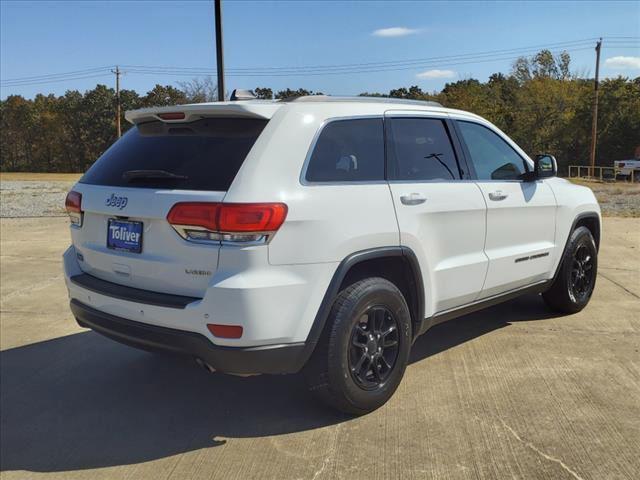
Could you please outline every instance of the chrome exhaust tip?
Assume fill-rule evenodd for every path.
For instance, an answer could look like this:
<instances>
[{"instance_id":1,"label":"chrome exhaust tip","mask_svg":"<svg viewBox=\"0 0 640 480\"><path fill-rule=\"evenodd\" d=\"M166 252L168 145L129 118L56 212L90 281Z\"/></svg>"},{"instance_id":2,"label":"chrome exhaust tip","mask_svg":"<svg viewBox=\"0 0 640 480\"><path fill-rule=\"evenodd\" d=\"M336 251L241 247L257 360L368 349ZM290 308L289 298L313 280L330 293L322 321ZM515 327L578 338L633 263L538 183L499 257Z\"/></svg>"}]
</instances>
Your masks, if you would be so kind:
<instances>
[{"instance_id":1,"label":"chrome exhaust tip","mask_svg":"<svg viewBox=\"0 0 640 480\"><path fill-rule=\"evenodd\" d=\"M208 371L209 373L213 373L216 372L216 369L215 369L211 366L203 361L203 360L199 358L195 358L196 363L201 367Z\"/></svg>"}]
</instances>

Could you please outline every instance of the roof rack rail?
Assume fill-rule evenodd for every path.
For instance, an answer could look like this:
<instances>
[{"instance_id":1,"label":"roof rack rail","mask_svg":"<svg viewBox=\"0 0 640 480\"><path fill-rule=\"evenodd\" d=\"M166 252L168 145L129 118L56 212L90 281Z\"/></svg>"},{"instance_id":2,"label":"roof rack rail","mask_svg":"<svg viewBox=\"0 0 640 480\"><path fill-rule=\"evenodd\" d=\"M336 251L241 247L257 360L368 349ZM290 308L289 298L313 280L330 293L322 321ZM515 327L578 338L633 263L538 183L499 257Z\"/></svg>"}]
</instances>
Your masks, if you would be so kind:
<instances>
[{"instance_id":1,"label":"roof rack rail","mask_svg":"<svg viewBox=\"0 0 640 480\"><path fill-rule=\"evenodd\" d=\"M412 105L417 105L439 107L443 107L440 103L433 101L428 101L387 97L352 96L340 96L318 95L309 95L307 96L297 96L287 97L279 100L279 102L288 103L296 102L297 103L328 102L343 102L366 103L394 103Z\"/></svg>"}]
</instances>

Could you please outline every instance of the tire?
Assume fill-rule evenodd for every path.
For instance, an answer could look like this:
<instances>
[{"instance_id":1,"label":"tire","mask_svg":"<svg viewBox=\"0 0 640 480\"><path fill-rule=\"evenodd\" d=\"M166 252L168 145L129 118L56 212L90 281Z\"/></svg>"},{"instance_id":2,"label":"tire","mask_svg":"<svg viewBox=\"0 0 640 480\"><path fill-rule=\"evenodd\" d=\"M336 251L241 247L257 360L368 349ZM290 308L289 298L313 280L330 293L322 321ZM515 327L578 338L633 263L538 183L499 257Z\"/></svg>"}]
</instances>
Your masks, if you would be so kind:
<instances>
[{"instance_id":1,"label":"tire","mask_svg":"<svg viewBox=\"0 0 640 480\"><path fill-rule=\"evenodd\" d=\"M310 391L326 403L342 412L358 415L366 414L385 404L393 394L402 380L409 357L412 335L411 319L407 303L398 288L386 279L374 277L357 281L340 292L333 305L321 338L305 370L305 376Z\"/></svg>"},{"instance_id":2,"label":"tire","mask_svg":"<svg viewBox=\"0 0 640 480\"><path fill-rule=\"evenodd\" d=\"M548 306L554 310L569 314L581 311L588 303L594 290L597 274L597 248L593 237L588 228L582 226L573 231L571 235L557 275L551 287L543 293L543 297Z\"/></svg>"}]
</instances>

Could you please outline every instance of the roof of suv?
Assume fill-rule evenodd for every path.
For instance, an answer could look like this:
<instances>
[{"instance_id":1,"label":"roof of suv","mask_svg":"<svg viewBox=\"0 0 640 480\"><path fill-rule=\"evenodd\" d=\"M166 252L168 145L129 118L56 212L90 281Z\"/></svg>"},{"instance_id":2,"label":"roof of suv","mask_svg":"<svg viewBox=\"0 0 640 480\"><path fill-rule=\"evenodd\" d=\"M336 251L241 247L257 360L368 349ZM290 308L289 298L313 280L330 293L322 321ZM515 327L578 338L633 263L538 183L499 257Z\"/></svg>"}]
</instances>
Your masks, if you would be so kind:
<instances>
[{"instance_id":1,"label":"roof of suv","mask_svg":"<svg viewBox=\"0 0 640 480\"><path fill-rule=\"evenodd\" d=\"M443 107L440 103L433 101L423 101L419 100L384 97L352 96L338 96L316 95L312 95L306 96L289 97L277 101L285 103L301 102L306 103L310 102L317 103L323 102L331 103L335 102L352 103L376 103L393 104L414 105L418 105L434 107Z\"/></svg>"},{"instance_id":2,"label":"roof of suv","mask_svg":"<svg viewBox=\"0 0 640 480\"><path fill-rule=\"evenodd\" d=\"M417 107L425 107L431 110L436 109L451 112L458 111L446 108L437 102L383 97L370 97L360 96L354 97L315 95L309 96L291 97L278 100L261 100L255 99L180 105L163 107L154 107L130 111L126 111L125 118L132 123L140 123L146 121L159 120L158 114L173 112L184 112L186 117L177 121L183 122L198 118L203 115L216 115L245 118L260 118L269 119L281 108L285 105L306 104L321 104L350 103L362 105L368 104L383 107L387 105L391 107L409 107L413 110Z\"/></svg>"}]
</instances>

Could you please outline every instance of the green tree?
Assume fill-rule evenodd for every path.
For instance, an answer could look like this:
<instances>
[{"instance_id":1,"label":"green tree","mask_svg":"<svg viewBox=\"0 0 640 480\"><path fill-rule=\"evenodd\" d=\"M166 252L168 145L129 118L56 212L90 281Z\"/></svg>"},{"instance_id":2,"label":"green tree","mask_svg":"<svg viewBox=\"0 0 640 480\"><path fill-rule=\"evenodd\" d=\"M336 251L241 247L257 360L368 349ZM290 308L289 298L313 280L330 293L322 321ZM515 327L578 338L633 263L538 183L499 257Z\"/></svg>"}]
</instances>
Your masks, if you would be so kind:
<instances>
[{"instance_id":1,"label":"green tree","mask_svg":"<svg viewBox=\"0 0 640 480\"><path fill-rule=\"evenodd\" d=\"M618 77L614 79L606 79L601 82L600 89L597 155L598 163L609 163L615 160L632 158L634 151L640 144L640 76L633 80L623 77Z\"/></svg>"},{"instance_id":2,"label":"green tree","mask_svg":"<svg viewBox=\"0 0 640 480\"><path fill-rule=\"evenodd\" d=\"M217 100L217 95L218 89L211 76L207 76L202 78L195 78L186 82L177 82L181 90L189 103L198 103L213 102Z\"/></svg>"},{"instance_id":3,"label":"green tree","mask_svg":"<svg viewBox=\"0 0 640 480\"><path fill-rule=\"evenodd\" d=\"M565 51L561 52L556 58L548 49L544 49L530 57L520 57L513 63L511 75L522 84L536 78L566 79L570 77L570 55Z\"/></svg>"},{"instance_id":4,"label":"green tree","mask_svg":"<svg viewBox=\"0 0 640 480\"><path fill-rule=\"evenodd\" d=\"M114 106L115 102L115 92L113 88L106 87L105 85L97 85L95 89L86 92L82 100L79 116L82 121L84 126L82 132L84 139L85 153L79 160L81 170L86 170L116 139L115 114Z\"/></svg>"},{"instance_id":5,"label":"green tree","mask_svg":"<svg viewBox=\"0 0 640 480\"><path fill-rule=\"evenodd\" d=\"M120 92L121 112L122 116L120 121L123 135L132 126L124 117L126 111L133 110L137 109L142 107L142 100L138 93L133 90L121 90Z\"/></svg>"},{"instance_id":6,"label":"green tree","mask_svg":"<svg viewBox=\"0 0 640 480\"><path fill-rule=\"evenodd\" d=\"M12 95L2 102L2 128L1 132L2 148L2 170L24 171L35 166L32 160L33 142L33 136L35 120L35 114L32 101L26 99L18 95Z\"/></svg>"},{"instance_id":7,"label":"green tree","mask_svg":"<svg viewBox=\"0 0 640 480\"><path fill-rule=\"evenodd\" d=\"M269 100L273 99L273 92L271 88L266 88L256 87L253 91L256 98Z\"/></svg>"},{"instance_id":8,"label":"green tree","mask_svg":"<svg viewBox=\"0 0 640 480\"><path fill-rule=\"evenodd\" d=\"M181 90L171 86L164 86L156 84L154 88L148 92L145 96L141 98L140 103L142 107L168 106L189 103L189 100L186 94Z\"/></svg>"},{"instance_id":9,"label":"green tree","mask_svg":"<svg viewBox=\"0 0 640 480\"><path fill-rule=\"evenodd\" d=\"M448 107L470 111L482 116L493 117L492 112L493 101L489 97L488 86L475 79L466 79L455 82L446 84L442 91L437 97L440 103Z\"/></svg>"},{"instance_id":10,"label":"green tree","mask_svg":"<svg viewBox=\"0 0 640 480\"><path fill-rule=\"evenodd\" d=\"M275 96L276 99L283 99L287 98L304 96L315 95L324 95L320 92L315 92L311 90L308 90L301 88L294 90L287 88L288 89L281 90L276 93Z\"/></svg>"},{"instance_id":11,"label":"green tree","mask_svg":"<svg viewBox=\"0 0 640 480\"><path fill-rule=\"evenodd\" d=\"M593 90L593 80L577 78L570 73L570 57L565 51L556 57L544 50L531 57L522 57L515 61L510 75L495 72L485 83L475 79L466 79L446 84L442 91L436 94L429 94L416 85L393 89L386 93L367 93L362 95L438 101L445 106L470 111L486 118L508 134L529 154L552 153L558 160L561 173L566 173L568 164L587 164L590 151ZM98 84L94 89L82 93L76 90L67 91L63 96L36 95L32 100L13 94L0 102L0 169L4 171L56 171L79 172L86 170L116 139L115 124L116 99L114 89ZM613 160L630 158L640 143L640 77L633 79L619 77L602 81L600 89L599 126L597 156L597 165L611 165ZM187 92L172 86L157 85L142 97L132 90L122 90L119 97L123 111L146 107L184 104L198 98L198 85L191 84ZM281 98L319 94L303 88L295 90L287 88L277 92L274 97ZM259 86L254 91L259 98L273 98L273 89ZM132 126L121 118L123 131Z\"/></svg>"}]
</instances>

